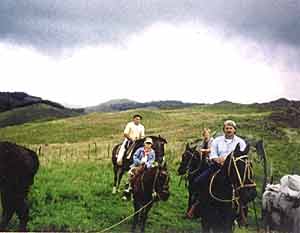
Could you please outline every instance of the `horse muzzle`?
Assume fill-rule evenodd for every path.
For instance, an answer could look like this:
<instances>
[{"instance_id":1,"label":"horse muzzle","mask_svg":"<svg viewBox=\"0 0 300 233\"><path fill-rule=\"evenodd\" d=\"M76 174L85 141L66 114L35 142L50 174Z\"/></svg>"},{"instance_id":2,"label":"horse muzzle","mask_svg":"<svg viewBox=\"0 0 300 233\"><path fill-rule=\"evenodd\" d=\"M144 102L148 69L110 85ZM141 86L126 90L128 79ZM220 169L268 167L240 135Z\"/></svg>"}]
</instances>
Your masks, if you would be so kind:
<instances>
[{"instance_id":1,"label":"horse muzzle","mask_svg":"<svg viewBox=\"0 0 300 233\"><path fill-rule=\"evenodd\" d=\"M159 193L159 200L166 201L169 199L170 193L168 190L165 190Z\"/></svg>"},{"instance_id":2,"label":"horse muzzle","mask_svg":"<svg viewBox=\"0 0 300 233\"><path fill-rule=\"evenodd\" d=\"M254 200L257 196L257 192L255 187L247 187L249 188L244 188L240 190L240 199L243 204L246 204Z\"/></svg>"}]
</instances>

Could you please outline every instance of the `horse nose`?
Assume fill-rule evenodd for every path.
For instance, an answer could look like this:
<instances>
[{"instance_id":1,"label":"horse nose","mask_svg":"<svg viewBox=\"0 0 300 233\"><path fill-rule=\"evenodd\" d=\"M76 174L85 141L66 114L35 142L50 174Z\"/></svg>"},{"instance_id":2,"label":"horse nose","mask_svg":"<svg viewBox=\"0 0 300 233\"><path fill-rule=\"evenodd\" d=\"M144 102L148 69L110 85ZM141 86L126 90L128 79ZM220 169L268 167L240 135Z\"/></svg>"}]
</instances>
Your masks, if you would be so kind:
<instances>
[{"instance_id":1,"label":"horse nose","mask_svg":"<svg viewBox=\"0 0 300 233\"><path fill-rule=\"evenodd\" d=\"M248 193L248 202L252 201L256 198L257 194L257 192L255 188L251 188Z\"/></svg>"},{"instance_id":2,"label":"horse nose","mask_svg":"<svg viewBox=\"0 0 300 233\"><path fill-rule=\"evenodd\" d=\"M180 166L177 171L178 173L178 175L183 175L185 173L184 168Z\"/></svg>"},{"instance_id":3,"label":"horse nose","mask_svg":"<svg viewBox=\"0 0 300 233\"><path fill-rule=\"evenodd\" d=\"M252 187L253 188L246 188L242 190L241 197L241 201L246 204L247 203L252 201L256 198L257 194L256 188Z\"/></svg>"}]
</instances>

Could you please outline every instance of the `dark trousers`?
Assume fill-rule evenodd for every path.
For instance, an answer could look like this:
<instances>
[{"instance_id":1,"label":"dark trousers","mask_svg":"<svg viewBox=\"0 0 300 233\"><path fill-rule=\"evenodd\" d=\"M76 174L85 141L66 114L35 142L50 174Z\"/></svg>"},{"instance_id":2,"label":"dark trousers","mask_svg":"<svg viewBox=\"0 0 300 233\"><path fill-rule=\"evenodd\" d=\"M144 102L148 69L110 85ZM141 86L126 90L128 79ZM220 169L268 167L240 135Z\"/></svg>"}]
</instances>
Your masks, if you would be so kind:
<instances>
[{"instance_id":1,"label":"dark trousers","mask_svg":"<svg viewBox=\"0 0 300 233\"><path fill-rule=\"evenodd\" d=\"M193 183L198 186L199 185L205 184L203 183L208 180L209 176L211 175L221 168L222 167L218 164L214 162L214 163L211 164L206 170L202 171L199 175L195 177Z\"/></svg>"}]
</instances>

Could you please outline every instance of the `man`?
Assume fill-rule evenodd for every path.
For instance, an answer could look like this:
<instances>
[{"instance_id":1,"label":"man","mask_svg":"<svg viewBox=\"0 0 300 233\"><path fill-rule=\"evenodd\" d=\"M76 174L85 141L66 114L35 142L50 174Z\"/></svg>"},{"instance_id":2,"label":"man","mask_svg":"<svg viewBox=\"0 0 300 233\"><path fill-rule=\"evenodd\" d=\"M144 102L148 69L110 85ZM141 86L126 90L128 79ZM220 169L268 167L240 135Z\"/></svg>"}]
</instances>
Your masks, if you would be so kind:
<instances>
[{"instance_id":1,"label":"man","mask_svg":"<svg viewBox=\"0 0 300 233\"><path fill-rule=\"evenodd\" d=\"M141 124L142 116L138 114L137 114L133 116L132 122L129 122L126 126L124 132L124 140L117 155L117 161L118 165L122 166L123 157L127 148L133 143L137 140L145 137L145 130L143 125Z\"/></svg>"},{"instance_id":2,"label":"man","mask_svg":"<svg viewBox=\"0 0 300 233\"><path fill-rule=\"evenodd\" d=\"M235 122L231 120L228 120L224 122L224 123L223 129L224 135L217 137L212 143L212 147L210 157L210 159L214 161L218 164L222 166L223 165L225 161L227 156L232 152L233 152L237 145L238 144L240 144L240 148L242 152L246 147L246 144L244 140L236 135L236 133L237 127Z\"/></svg>"},{"instance_id":3,"label":"man","mask_svg":"<svg viewBox=\"0 0 300 233\"><path fill-rule=\"evenodd\" d=\"M240 144L240 148L242 152L246 148L246 144L244 140L240 137L236 136L237 126L235 122L231 120L227 120L224 122L223 129L224 135L218 137L213 140L211 147L211 152L209 156L209 160L213 163L204 171L197 176L194 180L194 186L201 186L204 182L208 180L209 176L218 170L222 167L228 155L232 153L237 145ZM201 197L199 197L198 202L192 206L187 214L190 217L192 217L195 206L201 202Z\"/></svg>"},{"instance_id":4,"label":"man","mask_svg":"<svg viewBox=\"0 0 300 233\"><path fill-rule=\"evenodd\" d=\"M211 152L209 158L213 163L208 169L202 172L199 176L195 178L194 182L196 183L200 183L202 182L209 177L209 175L216 171L222 167L225 161L227 156L232 152L233 152L238 143L239 145L240 143L240 149L243 150L246 148L246 144L244 140L236 135L236 133L237 127L235 122L231 120L226 120L224 123L223 129L224 135L218 137L213 140L211 147Z\"/></svg>"},{"instance_id":5,"label":"man","mask_svg":"<svg viewBox=\"0 0 300 233\"><path fill-rule=\"evenodd\" d=\"M131 168L128 173L129 177L128 178L128 182L127 184L128 188L124 190L124 195L122 199L127 201L127 196L131 196L130 195L132 189L132 185L130 184L134 183L134 179L138 176L143 172L145 168L150 168L154 166L155 160L155 152L152 148L153 142L151 138L146 138L144 143L144 147L139 147L141 148L137 149L133 156L133 163L131 166Z\"/></svg>"}]
</instances>

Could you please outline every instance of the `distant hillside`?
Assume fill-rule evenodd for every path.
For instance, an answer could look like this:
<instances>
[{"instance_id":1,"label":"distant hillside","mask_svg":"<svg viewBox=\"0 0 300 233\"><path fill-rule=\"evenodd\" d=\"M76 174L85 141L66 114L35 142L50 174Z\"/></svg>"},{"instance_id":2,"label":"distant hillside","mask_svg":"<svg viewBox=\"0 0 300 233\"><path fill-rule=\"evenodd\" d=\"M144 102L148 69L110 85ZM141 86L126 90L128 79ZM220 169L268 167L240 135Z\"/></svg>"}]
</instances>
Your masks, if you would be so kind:
<instances>
[{"instance_id":1,"label":"distant hillside","mask_svg":"<svg viewBox=\"0 0 300 233\"><path fill-rule=\"evenodd\" d=\"M199 105L200 104L189 103L185 103L181 101L175 101L171 100L163 101L158 101L146 102L144 103L126 99L115 99L117 100L112 100L101 104L96 106L84 108L86 113L95 112L109 112L124 111L132 109L145 108L156 108L160 109L171 108L180 108L187 107L195 105Z\"/></svg>"},{"instance_id":2,"label":"distant hillside","mask_svg":"<svg viewBox=\"0 0 300 233\"><path fill-rule=\"evenodd\" d=\"M82 109L70 109L65 107L60 104L47 100L43 100L42 98L28 95L28 94L21 92L12 92L14 93L6 92L0 92L0 127L3 127L31 122L35 121L48 120L63 118L67 117L76 116L84 112Z\"/></svg>"},{"instance_id":3,"label":"distant hillside","mask_svg":"<svg viewBox=\"0 0 300 233\"><path fill-rule=\"evenodd\" d=\"M280 98L280 99L266 103L257 104L257 103L252 105L259 108L260 108L264 110L268 110L268 109L272 111L271 115L267 118L278 125L294 128L300 128L300 101L289 100L284 98Z\"/></svg>"}]
</instances>

